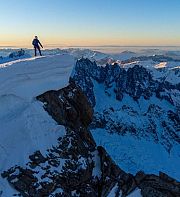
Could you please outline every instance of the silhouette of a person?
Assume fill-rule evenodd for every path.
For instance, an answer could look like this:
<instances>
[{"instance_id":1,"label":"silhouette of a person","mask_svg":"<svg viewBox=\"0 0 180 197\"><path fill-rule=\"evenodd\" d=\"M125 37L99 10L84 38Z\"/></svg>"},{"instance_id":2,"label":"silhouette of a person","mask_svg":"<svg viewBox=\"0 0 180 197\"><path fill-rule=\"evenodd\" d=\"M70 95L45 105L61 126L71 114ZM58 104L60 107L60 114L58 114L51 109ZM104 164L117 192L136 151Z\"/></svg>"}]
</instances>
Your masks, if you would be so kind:
<instances>
[{"instance_id":1,"label":"silhouette of a person","mask_svg":"<svg viewBox=\"0 0 180 197\"><path fill-rule=\"evenodd\" d=\"M43 48L42 44L39 42L41 41L39 41L37 36L35 36L34 40L33 38L32 44L34 47L35 52L35 56L37 56L37 49L39 52L40 56L42 56L40 46Z\"/></svg>"}]
</instances>

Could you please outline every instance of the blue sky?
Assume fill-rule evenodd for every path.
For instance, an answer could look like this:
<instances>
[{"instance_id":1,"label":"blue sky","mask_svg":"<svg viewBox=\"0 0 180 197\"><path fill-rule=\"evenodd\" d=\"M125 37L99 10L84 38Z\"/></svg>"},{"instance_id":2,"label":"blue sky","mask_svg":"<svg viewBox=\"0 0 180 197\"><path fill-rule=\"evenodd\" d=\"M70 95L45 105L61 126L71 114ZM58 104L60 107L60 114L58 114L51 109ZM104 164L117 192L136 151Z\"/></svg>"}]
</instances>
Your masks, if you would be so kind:
<instances>
[{"instance_id":1,"label":"blue sky","mask_svg":"<svg viewBox=\"0 0 180 197\"><path fill-rule=\"evenodd\" d=\"M180 27L179 23L180 17L180 0L8 0L0 0L0 45L29 45L31 40L34 35L38 35L46 45L56 44L63 45L147 45L180 45Z\"/></svg>"}]
</instances>

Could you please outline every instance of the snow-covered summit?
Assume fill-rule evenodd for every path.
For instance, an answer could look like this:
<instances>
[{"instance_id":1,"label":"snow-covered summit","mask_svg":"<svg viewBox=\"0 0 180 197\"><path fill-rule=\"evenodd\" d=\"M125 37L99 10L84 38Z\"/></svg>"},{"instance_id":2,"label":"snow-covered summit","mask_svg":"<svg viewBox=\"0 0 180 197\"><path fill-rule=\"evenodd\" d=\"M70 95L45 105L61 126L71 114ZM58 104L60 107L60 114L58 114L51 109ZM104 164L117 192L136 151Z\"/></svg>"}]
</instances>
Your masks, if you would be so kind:
<instances>
[{"instance_id":1,"label":"snow-covered summit","mask_svg":"<svg viewBox=\"0 0 180 197\"><path fill-rule=\"evenodd\" d=\"M74 64L74 58L69 55L53 55L55 56L50 56L24 59L16 60L8 63L0 64L0 96L7 95L15 95L22 98L27 99L31 99L36 96L48 90L55 89L62 87L67 85L68 81L72 68Z\"/></svg>"},{"instance_id":2,"label":"snow-covered summit","mask_svg":"<svg viewBox=\"0 0 180 197\"><path fill-rule=\"evenodd\" d=\"M3 64L0 64L0 133L1 137L0 140L0 171L1 173L14 165L25 165L28 159L28 155L39 149L43 152L49 147L62 135L64 130L63 126L58 126L56 122L50 118L46 112L43 109L42 105L34 98L48 90L54 90L65 87L68 83L70 74L74 63L74 58L69 55L53 55L55 56L50 56L18 60ZM0 191L3 190L3 196L11 196L16 191L12 191L7 182L0 178Z\"/></svg>"}]
</instances>

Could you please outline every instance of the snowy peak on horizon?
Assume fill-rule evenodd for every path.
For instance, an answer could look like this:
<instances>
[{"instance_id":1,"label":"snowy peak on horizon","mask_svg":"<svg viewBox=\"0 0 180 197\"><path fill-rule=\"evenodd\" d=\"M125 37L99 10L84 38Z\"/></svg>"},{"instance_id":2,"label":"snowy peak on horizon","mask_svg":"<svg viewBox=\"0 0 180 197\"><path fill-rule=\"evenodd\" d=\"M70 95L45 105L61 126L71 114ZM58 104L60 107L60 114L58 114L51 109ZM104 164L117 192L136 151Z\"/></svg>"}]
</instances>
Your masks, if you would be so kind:
<instances>
[{"instance_id":1,"label":"snowy peak on horizon","mask_svg":"<svg viewBox=\"0 0 180 197\"><path fill-rule=\"evenodd\" d=\"M128 50L117 53L116 54L104 53L95 50L76 48L72 48L62 49L56 48L58 49L49 49L43 50L43 56L60 55L69 55L73 56L75 60L82 58L87 58L97 63L97 65L104 67L108 64L119 64L119 66L125 69L139 65L144 67L148 69L152 74L154 78L160 81L164 81L165 80L171 83L175 84L180 83L180 53L177 51L162 51L155 49L148 49L137 52L133 52ZM5 49L1 49L0 54L5 54L0 59L0 64L2 68L2 63L9 62L20 59L25 59L33 56L34 51L27 49L21 50ZM166 55L169 54L169 56Z\"/></svg>"},{"instance_id":2,"label":"snowy peak on horizon","mask_svg":"<svg viewBox=\"0 0 180 197\"><path fill-rule=\"evenodd\" d=\"M149 70L152 74L154 78L155 79L161 81L167 81L171 83L176 84L180 83L180 60L165 56L160 55L155 55L153 56L145 56L133 57L127 60L121 61L119 64L121 67L126 69L134 67L135 65L139 65Z\"/></svg>"},{"instance_id":3,"label":"snowy peak on horizon","mask_svg":"<svg viewBox=\"0 0 180 197\"><path fill-rule=\"evenodd\" d=\"M180 59L180 51L162 51L158 49L146 49L140 50L135 52L130 50L126 50L118 52L106 52L105 47L101 49L97 47L97 49L79 48L66 48L44 49L43 51L43 55L48 55L65 54L69 54L73 56L78 59L84 57L84 58L88 58L92 60L101 60L105 58L113 58L111 59L122 61L137 57L154 56L164 56L175 59ZM32 49L0 49L0 54L1 58L6 58L10 56L14 53L21 53L21 51L26 54L32 57L34 54L34 50ZM105 52L101 52L104 51L105 51Z\"/></svg>"}]
</instances>

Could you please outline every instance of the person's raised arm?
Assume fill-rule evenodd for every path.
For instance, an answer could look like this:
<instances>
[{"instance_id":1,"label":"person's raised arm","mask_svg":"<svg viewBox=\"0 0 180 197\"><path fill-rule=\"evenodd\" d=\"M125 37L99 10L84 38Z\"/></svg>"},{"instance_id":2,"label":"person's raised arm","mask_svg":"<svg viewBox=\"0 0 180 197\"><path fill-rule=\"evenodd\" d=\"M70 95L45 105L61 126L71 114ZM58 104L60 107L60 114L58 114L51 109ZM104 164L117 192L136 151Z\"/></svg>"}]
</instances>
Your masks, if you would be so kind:
<instances>
[{"instance_id":1,"label":"person's raised arm","mask_svg":"<svg viewBox=\"0 0 180 197\"><path fill-rule=\"evenodd\" d=\"M43 47L40 41L38 40L39 43L42 48L43 48Z\"/></svg>"}]
</instances>

